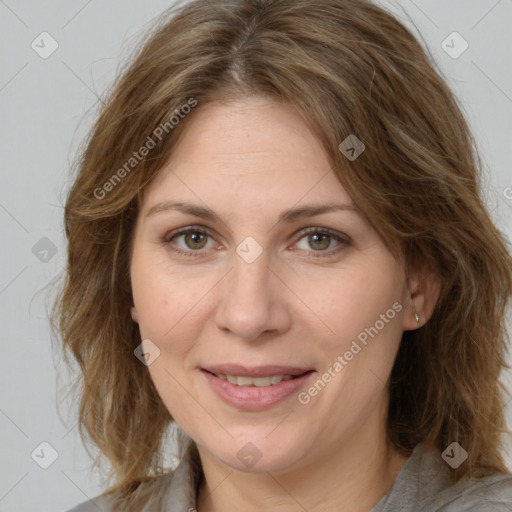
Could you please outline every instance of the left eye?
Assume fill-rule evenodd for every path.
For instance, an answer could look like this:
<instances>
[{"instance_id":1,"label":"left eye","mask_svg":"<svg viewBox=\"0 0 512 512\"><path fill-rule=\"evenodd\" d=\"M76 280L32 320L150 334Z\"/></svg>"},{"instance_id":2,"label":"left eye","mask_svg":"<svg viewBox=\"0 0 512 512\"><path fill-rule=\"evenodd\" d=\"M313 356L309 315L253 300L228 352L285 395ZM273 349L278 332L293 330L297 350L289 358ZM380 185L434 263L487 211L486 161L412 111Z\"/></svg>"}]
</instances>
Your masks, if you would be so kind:
<instances>
[{"instance_id":1,"label":"left eye","mask_svg":"<svg viewBox=\"0 0 512 512\"><path fill-rule=\"evenodd\" d=\"M340 237L335 235L328 232L320 231L314 231L309 233L302 237L296 245L303 250L308 250L311 248L316 252L321 252L325 251L330 248L333 241L336 241L338 244L344 241ZM301 240L305 240L308 247L299 247Z\"/></svg>"}]
</instances>

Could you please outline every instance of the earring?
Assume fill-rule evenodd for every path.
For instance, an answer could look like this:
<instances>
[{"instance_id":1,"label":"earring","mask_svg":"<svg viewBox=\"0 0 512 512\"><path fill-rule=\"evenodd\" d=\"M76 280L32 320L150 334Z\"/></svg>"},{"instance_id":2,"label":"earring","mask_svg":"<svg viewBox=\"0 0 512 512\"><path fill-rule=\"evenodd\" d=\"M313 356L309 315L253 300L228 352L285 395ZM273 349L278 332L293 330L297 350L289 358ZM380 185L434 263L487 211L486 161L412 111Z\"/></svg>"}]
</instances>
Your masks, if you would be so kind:
<instances>
[{"instance_id":1,"label":"earring","mask_svg":"<svg viewBox=\"0 0 512 512\"><path fill-rule=\"evenodd\" d=\"M417 312L415 308L414 302L413 300L412 293L413 292L409 291L412 304L412 305L414 312L414 316L417 323L420 323L420 317Z\"/></svg>"}]
</instances>

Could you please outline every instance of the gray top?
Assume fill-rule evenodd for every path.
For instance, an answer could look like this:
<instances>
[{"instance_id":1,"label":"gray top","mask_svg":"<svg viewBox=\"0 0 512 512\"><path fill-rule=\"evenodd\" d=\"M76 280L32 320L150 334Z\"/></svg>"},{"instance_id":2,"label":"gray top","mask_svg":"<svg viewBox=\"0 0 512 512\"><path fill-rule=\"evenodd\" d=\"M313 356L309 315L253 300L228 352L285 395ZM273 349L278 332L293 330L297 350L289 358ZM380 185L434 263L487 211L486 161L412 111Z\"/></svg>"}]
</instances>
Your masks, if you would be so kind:
<instances>
[{"instance_id":1,"label":"gray top","mask_svg":"<svg viewBox=\"0 0 512 512\"><path fill-rule=\"evenodd\" d=\"M462 478L455 484L450 484L449 477L452 470L435 449L418 444L402 468L389 492L368 512L512 512L512 475L499 473L478 479ZM188 512L196 510L196 493L199 483L199 478L193 470L194 465L191 455L186 455L174 471L158 477L165 480L160 495L148 493L149 498L143 498L139 508L140 512ZM79 505L68 512L112 512L112 498L108 496L100 496Z\"/></svg>"}]
</instances>

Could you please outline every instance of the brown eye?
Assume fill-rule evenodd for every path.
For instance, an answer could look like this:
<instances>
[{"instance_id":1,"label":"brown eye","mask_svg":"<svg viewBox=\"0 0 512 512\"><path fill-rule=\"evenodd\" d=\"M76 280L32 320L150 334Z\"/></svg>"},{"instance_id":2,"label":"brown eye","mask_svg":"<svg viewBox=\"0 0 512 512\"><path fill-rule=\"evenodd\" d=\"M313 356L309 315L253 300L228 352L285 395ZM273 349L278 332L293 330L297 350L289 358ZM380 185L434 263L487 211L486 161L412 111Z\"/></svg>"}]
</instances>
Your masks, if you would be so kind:
<instances>
[{"instance_id":1,"label":"brown eye","mask_svg":"<svg viewBox=\"0 0 512 512\"><path fill-rule=\"evenodd\" d=\"M188 249L203 249L207 241L208 235L202 232L197 231L194 231L183 234L185 243Z\"/></svg>"},{"instance_id":2,"label":"brown eye","mask_svg":"<svg viewBox=\"0 0 512 512\"><path fill-rule=\"evenodd\" d=\"M350 238L344 234L332 232L324 228L316 228L314 227L302 232L302 236L295 245L295 247L307 253L311 253L309 257L327 257L332 256L351 244Z\"/></svg>"},{"instance_id":3,"label":"brown eye","mask_svg":"<svg viewBox=\"0 0 512 512\"><path fill-rule=\"evenodd\" d=\"M190 256L199 256L207 249L213 248L215 244L213 238L204 229L193 228L186 228L179 231L170 233L162 239L163 244L170 247L174 251Z\"/></svg>"},{"instance_id":4,"label":"brown eye","mask_svg":"<svg viewBox=\"0 0 512 512\"><path fill-rule=\"evenodd\" d=\"M314 249L323 250L328 249L332 238L330 235L322 234L313 234L308 236L308 242L310 246Z\"/></svg>"}]
</instances>

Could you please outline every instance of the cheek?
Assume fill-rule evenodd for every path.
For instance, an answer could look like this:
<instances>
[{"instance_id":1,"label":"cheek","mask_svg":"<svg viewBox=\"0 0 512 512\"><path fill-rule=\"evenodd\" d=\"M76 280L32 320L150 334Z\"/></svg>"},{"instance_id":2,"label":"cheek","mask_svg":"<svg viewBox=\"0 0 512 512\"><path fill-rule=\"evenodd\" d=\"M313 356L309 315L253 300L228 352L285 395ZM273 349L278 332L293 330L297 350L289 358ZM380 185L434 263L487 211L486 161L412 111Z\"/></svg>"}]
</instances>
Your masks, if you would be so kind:
<instances>
[{"instance_id":1,"label":"cheek","mask_svg":"<svg viewBox=\"0 0 512 512\"><path fill-rule=\"evenodd\" d=\"M325 356L323 371L336 375L327 387L318 403L332 410L332 415L338 419L332 425L332 435L338 435L336 430L340 423L357 423L356 418L360 419L369 414L376 402L381 399L399 347L402 330L401 313L403 309L402 298L404 278L394 260L385 255L381 258L345 269L329 282L326 294L315 293L314 298L322 306L319 310L321 319L334 333L324 330L328 334L318 339L318 344ZM347 418L347 410L352 411L353 417L351 421Z\"/></svg>"},{"instance_id":2,"label":"cheek","mask_svg":"<svg viewBox=\"0 0 512 512\"><path fill-rule=\"evenodd\" d=\"M310 281L297 284L297 295L303 299L316 318L315 322L321 321L322 327L319 331L326 343L331 345L338 350L350 344L357 335L378 322L377 327L382 327L381 314L386 315L386 322L380 338L390 336L394 339L398 338L401 328L401 323L398 319L397 306L393 310L393 304L400 303L402 297L403 279L394 259L384 252L377 257L366 260L361 259L360 263L331 271L322 279L317 280L313 287Z\"/></svg>"},{"instance_id":3,"label":"cheek","mask_svg":"<svg viewBox=\"0 0 512 512\"><path fill-rule=\"evenodd\" d=\"M185 324L190 325L190 318L200 310L201 299L208 290L207 282L198 276L191 278L190 273L179 272L168 265L166 261L150 252L141 252L134 252L131 269L131 277L133 297L138 316L140 330L142 336L157 340L164 340L174 330L181 328Z\"/></svg>"}]
</instances>

